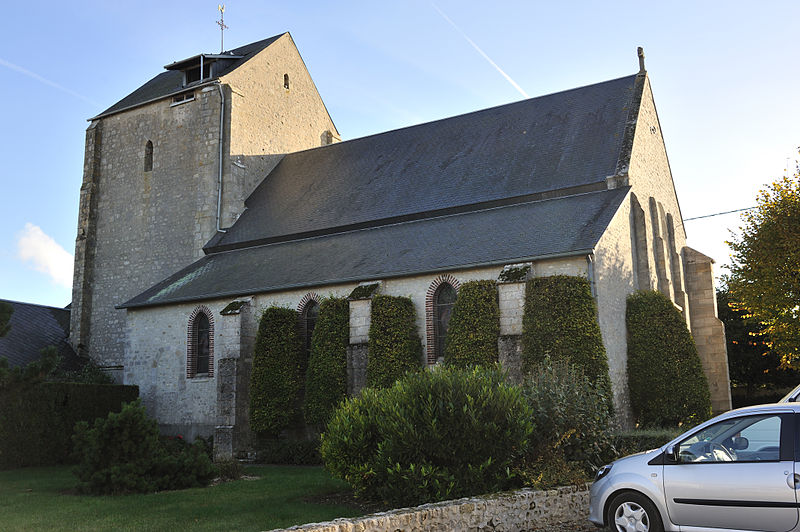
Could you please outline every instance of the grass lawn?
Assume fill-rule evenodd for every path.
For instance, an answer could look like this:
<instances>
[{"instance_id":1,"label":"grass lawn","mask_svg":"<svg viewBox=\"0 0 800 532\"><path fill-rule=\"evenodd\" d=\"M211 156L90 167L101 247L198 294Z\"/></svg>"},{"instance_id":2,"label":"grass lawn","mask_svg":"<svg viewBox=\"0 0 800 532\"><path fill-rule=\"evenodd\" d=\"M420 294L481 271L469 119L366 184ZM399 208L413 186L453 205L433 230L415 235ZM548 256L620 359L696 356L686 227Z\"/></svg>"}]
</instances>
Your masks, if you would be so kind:
<instances>
[{"instance_id":1,"label":"grass lawn","mask_svg":"<svg viewBox=\"0 0 800 532\"><path fill-rule=\"evenodd\" d=\"M77 495L72 492L77 483L70 466L27 468L0 472L0 528L4 531L77 531L138 530L147 531L168 530L173 532L190 530L260 531L306 523L360 515L365 513L351 502L346 484L330 477L321 467L255 466L246 468L246 474L261 477L257 480L240 480L205 488L163 492L148 495L98 496Z\"/></svg>"}]
</instances>

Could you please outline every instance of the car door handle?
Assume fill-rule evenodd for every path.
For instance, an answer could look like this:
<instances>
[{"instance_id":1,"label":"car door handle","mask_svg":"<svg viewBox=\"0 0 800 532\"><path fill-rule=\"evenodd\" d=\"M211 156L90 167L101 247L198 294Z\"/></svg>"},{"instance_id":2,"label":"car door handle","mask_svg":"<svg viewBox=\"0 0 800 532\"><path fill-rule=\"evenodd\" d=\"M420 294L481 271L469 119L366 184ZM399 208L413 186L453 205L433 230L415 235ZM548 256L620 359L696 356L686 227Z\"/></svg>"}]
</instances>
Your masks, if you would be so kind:
<instances>
[{"instance_id":1,"label":"car door handle","mask_svg":"<svg viewBox=\"0 0 800 532\"><path fill-rule=\"evenodd\" d=\"M787 474L787 483L791 489L800 489L800 474Z\"/></svg>"}]
</instances>

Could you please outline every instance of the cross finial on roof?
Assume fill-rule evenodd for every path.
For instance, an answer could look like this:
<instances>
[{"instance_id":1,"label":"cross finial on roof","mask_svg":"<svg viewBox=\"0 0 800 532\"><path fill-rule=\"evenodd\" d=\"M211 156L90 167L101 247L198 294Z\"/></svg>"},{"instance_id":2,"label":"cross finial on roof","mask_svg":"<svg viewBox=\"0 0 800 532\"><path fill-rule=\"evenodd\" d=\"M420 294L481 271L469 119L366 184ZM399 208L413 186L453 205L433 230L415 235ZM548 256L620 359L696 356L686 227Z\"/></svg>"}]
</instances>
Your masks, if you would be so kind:
<instances>
[{"instance_id":1,"label":"cross finial on roof","mask_svg":"<svg viewBox=\"0 0 800 532\"><path fill-rule=\"evenodd\" d=\"M639 72L643 74L646 70L645 69L644 57L645 58L643 47L639 46L637 50L637 53L639 61Z\"/></svg>"},{"instance_id":2,"label":"cross finial on roof","mask_svg":"<svg viewBox=\"0 0 800 532\"><path fill-rule=\"evenodd\" d=\"M220 54L224 53L224 30L229 28L224 23L224 17L225 5L221 4L217 6L221 14L220 20L215 22L220 26L221 32L221 47Z\"/></svg>"}]
</instances>

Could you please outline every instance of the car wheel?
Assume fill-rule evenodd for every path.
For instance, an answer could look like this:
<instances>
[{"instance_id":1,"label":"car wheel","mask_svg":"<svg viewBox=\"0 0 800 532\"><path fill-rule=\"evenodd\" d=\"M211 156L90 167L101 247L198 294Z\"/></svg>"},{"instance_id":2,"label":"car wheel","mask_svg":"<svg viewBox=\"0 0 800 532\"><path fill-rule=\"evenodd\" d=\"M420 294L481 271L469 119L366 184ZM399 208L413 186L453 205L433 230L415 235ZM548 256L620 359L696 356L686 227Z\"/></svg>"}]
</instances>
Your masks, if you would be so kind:
<instances>
[{"instance_id":1,"label":"car wheel","mask_svg":"<svg viewBox=\"0 0 800 532\"><path fill-rule=\"evenodd\" d=\"M607 517L607 523L610 530L617 532L663 532L663 525L659 513L651 501L643 495L637 492L624 492L614 497L609 507Z\"/></svg>"}]
</instances>

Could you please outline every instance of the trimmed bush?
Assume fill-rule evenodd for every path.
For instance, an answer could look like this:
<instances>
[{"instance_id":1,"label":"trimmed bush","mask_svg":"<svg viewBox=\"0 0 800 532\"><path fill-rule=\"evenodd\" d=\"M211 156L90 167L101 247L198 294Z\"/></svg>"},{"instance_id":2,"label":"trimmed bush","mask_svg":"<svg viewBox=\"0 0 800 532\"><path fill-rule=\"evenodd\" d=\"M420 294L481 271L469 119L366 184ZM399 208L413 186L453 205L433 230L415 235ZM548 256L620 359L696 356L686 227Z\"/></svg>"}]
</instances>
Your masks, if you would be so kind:
<instances>
[{"instance_id":1,"label":"trimmed bush","mask_svg":"<svg viewBox=\"0 0 800 532\"><path fill-rule=\"evenodd\" d=\"M331 298L321 301L318 319L311 339L311 350L306 377L304 415L307 424L321 430L327 422L334 408L345 398L347 391L347 348L349 344L349 303L346 299Z\"/></svg>"},{"instance_id":2,"label":"trimmed bush","mask_svg":"<svg viewBox=\"0 0 800 532\"><path fill-rule=\"evenodd\" d=\"M79 421L93 421L99 417L104 417L110 412L118 412L124 403L135 400L138 396L138 387L132 386L42 382L37 383L21 382L5 382L0 388L0 470L31 466L53 465L68 462L73 448L71 438L75 423Z\"/></svg>"},{"instance_id":3,"label":"trimmed bush","mask_svg":"<svg viewBox=\"0 0 800 532\"><path fill-rule=\"evenodd\" d=\"M523 373L530 373L548 357L553 361L566 360L579 367L591 381L608 390L609 399L611 389L607 358L597 318L596 302L592 296L589 280L579 277L558 275L530 279L527 284L525 305L523 318L522 353Z\"/></svg>"},{"instance_id":4,"label":"trimmed bush","mask_svg":"<svg viewBox=\"0 0 800 532\"><path fill-rule=\"evenodd\" d=\"M298 402L302 388L305 366L302 341L298 328L298 317L295 311L287 308L272 307L265 309L261 317L255 343L250 388L250 426L253 432L276 436L299 418Z\"/></svg>"},{"instance_id":5,"label":"trimmed bush","mask_svg":"<svg viewBox=\"0 0 800 532\"><path fill-rule=\"evenodd\" d=\"M207 485L216 473L202 442L189 445L180 438L160 439L156 421L148 417L138 399L125 405L119 413L111 413L105 418L98 418L91 427L86 421L77 423L73 437L76 453L81 458L75 471L82 491L95 494L145 493L169 489L179 489Z\"/></svg>"},{"instance_id":6,"label":"trimmed bush","mask_svg":"<svg viewBox=\"0 0 800 532\"><path fill-rule=\"evenodd\" d=\"M416 325L416 313L411 298L380 295L376 295L372 301L371 325L369 332L369 354L367 364L367 386L383 388L390 386L407 372L420 370L422 362L422 347Z\"/></svg>"},{"instance_id":7,"label":"trimmed bush","mask_svg":"<svg viewBox=\"0 0 800 532\"><path fill-rule=\"evenodd\" d=\"M626 318L628 334L628 355L627 364L629 389L632 409L637 423L647 427L677 426L683 424L696 424L710 417L711 411L709 388L696 347L683 318L668 298L656 291L640 291L628 296Z\"/></svg>"},{"instance_id":8,"label":"trimmed bush","mask_svg":"<svg viewBox=\"0 0 800 532\"><path fill-rule=\"evenodd\" d=\"M334 475L350 483L357 496L384 502L392 506L411 505L509 489L519 484L510 469L523 454L533 431L532 414L519 388L507 384L498 368L474 368L470 370L444 366L433 370L408 375L387 389L379 390L369 388L337 409L322 437L321 453L327 469Z\"/></svg>"},{"instance_id":9,"label":"trimmed bush","mask_svg":"<svg viewBox=\"0 0 800 532\"><path fill-rule=\"evenodd\" d=\"M461 285L453 310L445 340L444 358L446 363L461 367L494 364L498 360L499 316L499 309L497 288L495 281L470 281Z\"/></svg>"}]
</instances>

